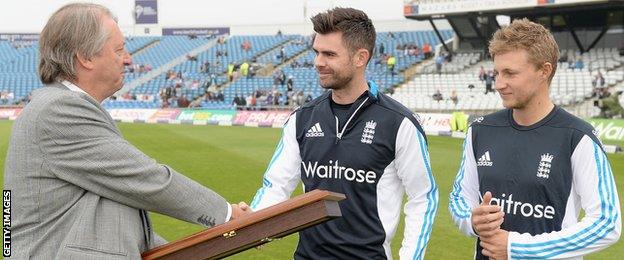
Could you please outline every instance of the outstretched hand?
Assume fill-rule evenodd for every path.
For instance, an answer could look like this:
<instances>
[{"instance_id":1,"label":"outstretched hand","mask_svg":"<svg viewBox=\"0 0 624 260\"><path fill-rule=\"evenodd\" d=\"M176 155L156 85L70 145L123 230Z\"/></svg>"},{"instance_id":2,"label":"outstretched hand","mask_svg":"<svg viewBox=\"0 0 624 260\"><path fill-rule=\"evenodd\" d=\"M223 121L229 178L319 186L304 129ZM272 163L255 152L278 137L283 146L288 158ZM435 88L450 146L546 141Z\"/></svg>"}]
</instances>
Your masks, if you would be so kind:
<instances>
[{"instance_id":1,"label":"outstretched hand","mask_svg":"<svg viewBox=\"0 0 624 260\"><path fill-rule=\"evenodd\" d=\"M237 204L231 204L232 210L231 220L233 220L249 214L253 212L249 206L244 202L240 202Z\"/></svg>"}]
</instances>

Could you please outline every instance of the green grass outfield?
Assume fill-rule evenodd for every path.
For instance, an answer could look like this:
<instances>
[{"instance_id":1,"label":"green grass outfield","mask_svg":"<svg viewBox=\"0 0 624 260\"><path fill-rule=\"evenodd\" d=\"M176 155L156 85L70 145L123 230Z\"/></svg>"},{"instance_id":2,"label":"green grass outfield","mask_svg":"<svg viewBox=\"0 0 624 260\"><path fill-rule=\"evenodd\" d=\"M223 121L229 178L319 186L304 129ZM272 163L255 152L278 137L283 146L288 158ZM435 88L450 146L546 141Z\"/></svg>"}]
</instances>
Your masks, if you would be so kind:
<instances>
[{"instance_id":1,"label":"green grass outfield","mask_svg":"<svg viewBox=\"0 0 624 260\"><path fill-rule=\"evenodd\" d=\"M232 127L176 125L119 124L124 136L141 150L161 163L167 164L191 178L216 191L232 202L250 201L261 183L261 178L281 134L280 129ZM459 164L461 140L445 137L433 137L428 137L431 161L434 175L440 191L439 208L426 254L427 259L470 259L473 253L474 239L462 235L453 224L448 209L448 196ZM292 259L292 254L295 248L297 239L295 234L281 240L269 243L261 250L252 249L237 255L231 259ZM170 241L186 236L202 229L198 226L153 213L153 223L157 232ZM624 197L624 154L616 154L609 157L615 176L620 198ZM0 169L4 169L4 164L11 125L10 121L0 120ZM586 257L586 259L621 259L624 254L623 238L617 244L604 251ZM394 258L397 259L404 226L401 222L392 245Z\"/></svg>"}]
</instances>

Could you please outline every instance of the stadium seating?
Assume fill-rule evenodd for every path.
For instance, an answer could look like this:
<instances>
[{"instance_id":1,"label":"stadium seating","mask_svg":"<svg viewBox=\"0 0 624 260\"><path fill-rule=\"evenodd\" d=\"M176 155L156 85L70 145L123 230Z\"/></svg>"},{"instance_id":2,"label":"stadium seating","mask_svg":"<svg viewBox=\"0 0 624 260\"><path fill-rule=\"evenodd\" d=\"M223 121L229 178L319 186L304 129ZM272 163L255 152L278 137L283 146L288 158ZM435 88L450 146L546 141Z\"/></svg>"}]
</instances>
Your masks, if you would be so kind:
<instances>
[{"instance_id":1,"label":"stadium seating","mask_svg":"<svg viewBox=\"0 0 624 260\"><path fill-rule=\"evenodd\" d=\"M434 62L429 61L423 65L416 76L405 83L402 72L423 60L423 54L411 55L396 47L408 44L422 46L426 41L436 46L439 42L433 31L407 31L403 32L378 32L375 54L367 68L367 79L374 81L384 90L395 86L393 97L412 109L439 110L453 110L457 109L486 110L502 108L502 104L496 94L483 95L484 83L477 78L479 67L493 68L491 61L481 62L482 55L478 53L459 53L453 56L452 62L445 64L440 75L436 74ZM178 89L177 94L192 99L204 95L212 73L216 74L215 83L223 86L224 101L203 101L200 106L210 108L230 108L234 95L248 95L257 90L286 92L286 85L275 85L271 75L250 78L240 77L229 83L226 74L228 64L239 64L254 60L261 66L271 64L284 72L285 76L293 78L295 90L315 97L323 94L323 89L319 87L318 76L313 66L315 55L310 48L311 40L310 36L292 35L272 36L235 36L227 38L223 44L217 44L195 56L196 60L187 60L173 67L173 71L182 73L184 79L182 88ZM598 48L582 54L571 50L562 50L561 55L566 56L569 62L559 62L558 71L552 83L551 96L557 104L566 105L581 101L592 95L592 82L599 71L604 78L606 85L611 86L624 81L624 57L620 56L615 48ZM0 90L14 93L13 103L29 95L31 91L42 86L36 73L38 55L37 42L18 48L5 41L0 41ZM133 53L133 61L137 64L149 64L155 69L187 54L198 47L208 43L211 39L180 36L165 36L161 37L132 37L126 39L126 48ZM162 106L158 96L163 89L181 83L176 79L166 79L164 73L133 89L130 93L153 95L151 101L108 101L103 104L109 108L153 108ZM381 44L385 47L384 53L397 57L395 73L391 73L378 52ZM144 74L127 72L125 76L125 83L131 82ZM210 73L201 72L200 67L207 61L211 63ZM445 98L439 102L431 99L437 89ZM458 103L454 104L448 97L453 90L457 93ZM452 31L447 30L441 32L445 39L452 37ZM252 48L244 51L241 47L247 40ZM576 68L575 61L583 60L584 68ZM186 85L194 80L199 81L193 86ZM475 88L470 90L467 86L473 84ZM283 50L285 59L279 57ZM227 52L227 56L218 54Z\"/></svg>"},{"instance_id":2,"label":"stadium seating","mask_svg":"<svg viewBox=\"0 0 624 260\"><path fill-rule=\"evenodd\" d=\"M485 94L485 83L478 78L479 70L481 66L490 71L493 67L492 61L477 62L477 54L460 54L455 56L452 62L444 65L441 74L435 73L435 64L429 64L423 67L421 73L400 87L396 89L392 97L411 109L418 110L493 110L503 108L500 99L496 93ZM592 97L594 86L593 82L599 71L605 79L606 86L612 86L624 80L624 72L621 68L624 58L617 53L615 49L603 49L599 48L578 56L586 64L583 69L578 69L566 62L559 62L557 71L551 84L550 94L555 104L564 106L580 102L588 98ZM440 101L435 101L432 96L438 89L442 93L444 99ZM563 50L568 53L569 60L577 60L577 52ZM457 105L453 103L449 98L452 91L456 92L458 99ZM473 90L467 87L473 85ZM445 67L452 67L446 70Z\"/></svg>"},{"instance_id":3,"label":"stadium seating","mask_svg":"<svg viewBox=\"0 0 624 260\"><path fill-rule=\"evenodd\" d=\"M469 68L473 65L477 64L482 58L480 53L458 53L452 57L452 62L446 64L442 66L441 73L459 73L465 69ZM432 63L425 66L421 69L421 73L437 73L435 63Z\"/></svg>"},{"instance_id":4,"label":"stadium seating","mask_svg":"<svg viewBox=\"0 0 624 260\"><path fill-rule=\"evenodd\" d=\"M162 38L160 37L126 37L125 40L125 47L128 52L132 54L152 43L157 42Z\"/></svg>"}]
</instances>

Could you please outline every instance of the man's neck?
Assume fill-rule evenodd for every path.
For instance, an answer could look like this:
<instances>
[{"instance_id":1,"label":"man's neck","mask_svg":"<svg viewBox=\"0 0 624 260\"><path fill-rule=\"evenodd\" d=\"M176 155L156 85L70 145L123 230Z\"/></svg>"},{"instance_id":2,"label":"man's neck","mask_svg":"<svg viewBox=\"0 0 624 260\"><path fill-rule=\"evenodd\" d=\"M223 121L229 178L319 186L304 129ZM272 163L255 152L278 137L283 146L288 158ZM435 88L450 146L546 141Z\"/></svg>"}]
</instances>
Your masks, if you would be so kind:
<instances>
[{"instance_id":1,"label":"man's neck","mask_svg":"<svg viewBox=\"0 0 624 260\"><path fill-rule=\"evenodd\" d=\"M535 99L523 108L519 109L513 109L512 115L515 122L520 125L525 126L529 126L534 124L545 118L552 110L554 107L554 105L548 96L544 97L546 98Z\"/></svg>"},{"instance_id":2,"label":"man's neck","mask_svg":"<svg viewBox=\"0 0 624 260\"><path fill-rule=\"evenodd\" d=\"M331 96L333 101L337 104L352 104L368 89L368 85L365 79L363 77L358 80L352 80L348 85L341 89L336 89L332 90L332 94Z\"/></svg>"},{"instance_id":3,"label":"man's neck","mask_svg":"<svg viewBox=\"0 0 624 260\"><path fill-rule=\"evenodd\" d=\"M106 98L99 95L98 96L97 91L94 91L98 88L97 87L86 80L81 80L77 79L73 80L67 80L78 87L88 94L91 97L97 101L101 103Z\"/></svg>"}]
</instances>

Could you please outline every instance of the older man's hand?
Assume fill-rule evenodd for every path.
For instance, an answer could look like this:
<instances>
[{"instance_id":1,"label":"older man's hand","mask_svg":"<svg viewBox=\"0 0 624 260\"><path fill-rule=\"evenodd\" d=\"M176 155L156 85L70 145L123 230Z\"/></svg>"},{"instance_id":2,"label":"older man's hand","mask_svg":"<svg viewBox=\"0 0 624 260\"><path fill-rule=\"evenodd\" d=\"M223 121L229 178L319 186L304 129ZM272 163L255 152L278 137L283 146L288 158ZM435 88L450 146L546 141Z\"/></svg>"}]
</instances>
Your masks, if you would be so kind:
<instances>
[{"instance_id":1,"label":"older man's hand","mask_svg":"<svg viewBox=\"0 0 624 260\"><path fill-rule=\"evenodd\" d=\"M240 202L237 204L231 204L232 210L231 220L233 220L249 214L253 212L249 206L244 202Z\"/></svg>"}]
</instances>

